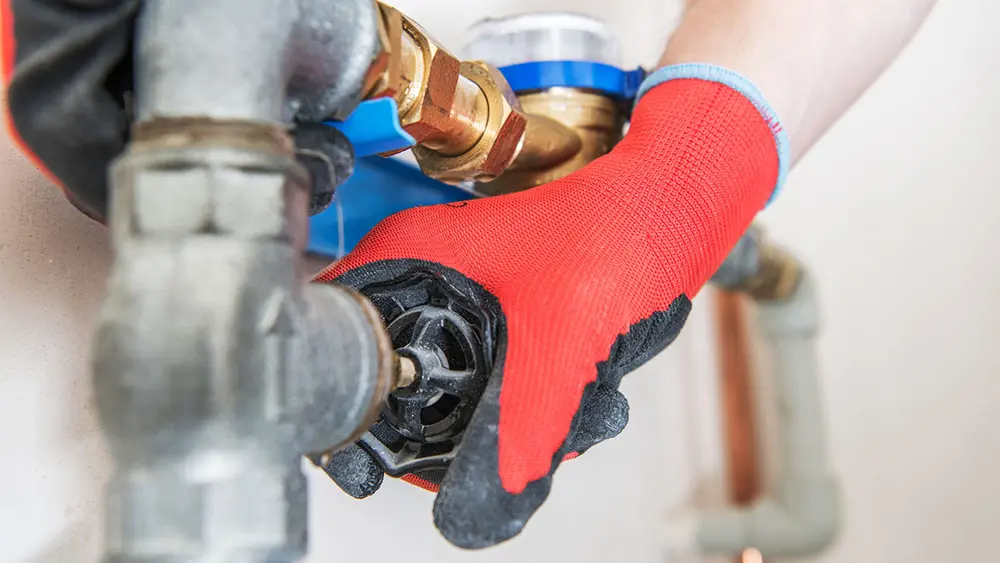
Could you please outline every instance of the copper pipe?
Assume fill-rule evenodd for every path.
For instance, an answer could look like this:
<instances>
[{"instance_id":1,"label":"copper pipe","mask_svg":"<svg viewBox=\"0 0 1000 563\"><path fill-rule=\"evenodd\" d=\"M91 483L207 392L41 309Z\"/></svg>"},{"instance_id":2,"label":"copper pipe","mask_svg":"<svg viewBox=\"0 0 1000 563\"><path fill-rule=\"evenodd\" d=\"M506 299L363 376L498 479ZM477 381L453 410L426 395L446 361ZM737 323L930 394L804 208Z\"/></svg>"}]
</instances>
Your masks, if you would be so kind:
<instances>
[{"instance_id":1,"label":"copper pipe","mask_svg":"<svg viewBox=\"0 0 1000 563\"><path fill-rule=\"evenodd\" d=\"M761 493L761 477L760 458L752 378L752 355L747 318L748 296L743 293L718 290L715 294L716 327L719 356L720 383L726 457L728 464L728 477L730 501L737 506L747 506L753 503ZM733 563L763 563L759 551L752 548L733 558Z\"/></svg>"},{"instance_id":2,"label":"copper pipe","mask_svg":"<svg viewBox=\"0 0 1000 563\"><path fill-rule=\"evenodd\" d=\"M760 492L760 473L755 414L750 363L750 345L746 319L747 298L741 294L717 290L715 295L716 329L717 333L721 382L722 411L725 433L725 443L731 499L734 504L743 505L751 503Z\"/></svg>"},{"instance_id":3,"label":"copper pipe","mask_svg":"<svg viewBox=\"0 0 1000 563\"><path fill-rule=\"evenodd\" d=\"M724 433L725 453L728 464L728 477L730 501L736 505L745 506L751 504L760 492L760 469L750 365L750 346L746 315L747 297L740 293L717 290L715 294L716 325ZM753 553L735 556L732 563L746 563L753 558Z\"/></svg>"}]
</instances>

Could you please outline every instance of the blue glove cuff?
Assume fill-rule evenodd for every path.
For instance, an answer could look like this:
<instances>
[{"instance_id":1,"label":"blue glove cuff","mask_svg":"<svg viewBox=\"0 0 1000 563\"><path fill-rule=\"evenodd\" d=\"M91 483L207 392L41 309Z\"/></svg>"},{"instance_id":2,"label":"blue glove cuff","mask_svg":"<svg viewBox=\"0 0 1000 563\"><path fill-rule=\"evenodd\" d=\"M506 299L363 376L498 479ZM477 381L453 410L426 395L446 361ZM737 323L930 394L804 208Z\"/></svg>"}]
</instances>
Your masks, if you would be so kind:
<instances>
[{"instance_id":1,"label":"blue glove cuff","mask_svg":"<svg viewBox=\"0 0 1000 563\"><path fill-rule=\"evenodd\" d=\"M703 63L684 63L660 68L648 75L640 85L636 97L636 103L651 89L668 81L678 79L698 79L722 84L742 94L756 107L771 129L777 149L779 164L779 171L776 185L768 202L768 206L775 200L784 184L790 166L791 160L788 136L773 109L766 101L756 86L746 77L722 67Z\"/></svg>"}]
</instances>

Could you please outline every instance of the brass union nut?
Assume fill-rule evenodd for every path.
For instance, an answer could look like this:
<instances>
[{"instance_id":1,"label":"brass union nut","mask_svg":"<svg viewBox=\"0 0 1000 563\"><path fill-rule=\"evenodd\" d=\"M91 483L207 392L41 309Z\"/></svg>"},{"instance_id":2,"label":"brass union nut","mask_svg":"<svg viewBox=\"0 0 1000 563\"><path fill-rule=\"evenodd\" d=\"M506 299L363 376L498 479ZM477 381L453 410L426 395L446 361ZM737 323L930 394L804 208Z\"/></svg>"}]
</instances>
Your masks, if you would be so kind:
<instances>
[{"instance_id":1,"label":"brass union nut","mask_svg":"<svg viewBox=\"0 0 1000 563\"><path fill-rule=\"evenodd\" d=\"M424 30L406 16L402 16L403 38L402 82L406 85L396 94L401 126L419 142L445 137L449 134L452 126L451 113L459 78L459 60L431 40Z\"/></svg>"},{"instance_id":2,"label":"brass union nut","mask_svg":"<svg viewBox=\"0 0 1000 563\"><path fill-rule=\"evenodd\" d=\"M471 148L461 154L449 156L423 146L415 147L412 151L425 174L446 182L460 182L468 180L487 182L495 178L505 171L517 155L523 141L527 120L516 97L505 79L495 67L480 61L467 61L460 64L460 73L479 87L486 99L488 115L483 134Z\"/></svg>"},{"instance_id":3,"label":"brass union nut","mask_svg":"<svg viewBox=\"0 0 1000 563\"><path fill-rule=\"evenodd\" d=\"M399 11L380 2L376 2L376 7L378 42L377 51L373 58L364 82L363 92L366 99L394 96L402 85L403 48L402 43L403 30L402 25L402 16Z\"/></svg>"}]
</instances>

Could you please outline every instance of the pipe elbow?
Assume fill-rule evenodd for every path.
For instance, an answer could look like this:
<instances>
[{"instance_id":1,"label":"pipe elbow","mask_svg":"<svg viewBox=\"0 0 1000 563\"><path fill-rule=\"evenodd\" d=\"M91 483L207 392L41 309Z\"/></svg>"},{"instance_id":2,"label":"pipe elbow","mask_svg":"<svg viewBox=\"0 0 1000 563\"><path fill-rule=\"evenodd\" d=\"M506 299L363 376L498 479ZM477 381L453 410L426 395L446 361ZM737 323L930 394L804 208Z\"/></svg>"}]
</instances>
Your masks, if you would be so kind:
<instances>
[{"instance_id":1,"label":"pipe elbow","mask_svg":"<svg viewBox=\"0 0 1000 563\"><path fill-rule=\"evenodd\" d=\"M704 556L737 556L748 549L756 549L767 559L794 558L811 556L822 552L834 542L840 530L841 512L839 487L832 478L826 477L803 481L792 499L784 500L765 498L751 506L743 508L728 508L706 511L685 511L667 522L665 544L670 555L681 557Z\"/></svg>"},{"instance_id":2,"label":"pipe elbow","mask_svg":"<svg viewBox=\"0 0 1000 563\"><path fill-rule=\"evenodd\" d=\"M696 544L701 553L716 555L736 555L749 548L756 548L766 558L789 558L810 556L820 553L832 544L838 533L840 525L839 489L831 478L810 480L807 487L802 487L796 498L790 501L780 501L776 499L764 499L747 509L727 509L702 515L697 530Z\"/></svg>"},{"instance_id":3,"label":"pipe elbow","mask_svg":"<svg viewBox=\"0 0 1000 563\"><path fill-rule=\"evenodd\" d=\"M780 417L777 440L781 450L779 476L773 496L763 499L748 507L733 507L707 512L689 511L669 524L667 531L671 540L668 549L688 555L701 554L735 556L750 548L756 548L767 559L811 556L823 551L836 539L840 526L842 509L838 484L832 476L827 458L823 427L821 394L818 383L814 341L819 325L819 314L814 283L803 269L798 277L793 291L780 299L758 301L758 323L768 340L773 353L773 366Z\"/></svg>"}]
</instances>

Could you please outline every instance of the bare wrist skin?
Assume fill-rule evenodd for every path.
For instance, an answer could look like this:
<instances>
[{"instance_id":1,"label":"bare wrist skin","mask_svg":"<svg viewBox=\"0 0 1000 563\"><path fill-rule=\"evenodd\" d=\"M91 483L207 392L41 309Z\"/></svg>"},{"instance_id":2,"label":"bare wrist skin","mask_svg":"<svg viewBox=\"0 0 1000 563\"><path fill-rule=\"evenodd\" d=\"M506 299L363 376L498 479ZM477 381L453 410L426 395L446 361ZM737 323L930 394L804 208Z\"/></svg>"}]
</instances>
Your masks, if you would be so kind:
<instances>
[{"instance_id":1,"label":"bare wrist skin","mask_svg":"<svg viewBox=\"0 0 1000 563\"><path fill-rule=\"evenodd\" d=\"M660 60L661 65L698 62L719 65L741 74L753 82L775 110L789 136L793 163L813 145L895 58L920 27L936 0L869 0L865 2L847 2L837 0L690 0L681 24L672 36Z\"/></svg>"}]
</instances>

